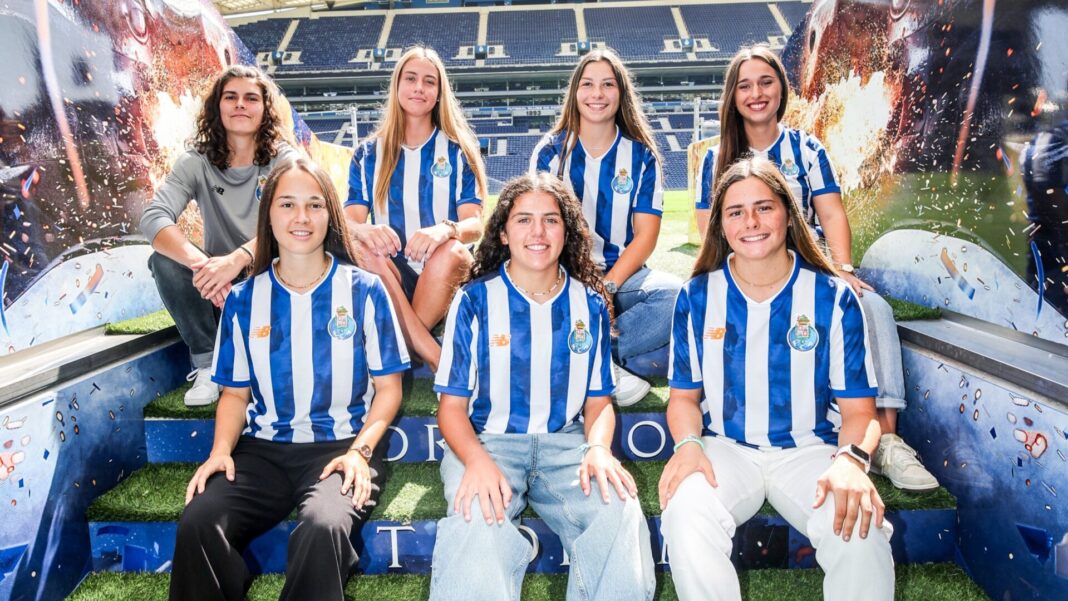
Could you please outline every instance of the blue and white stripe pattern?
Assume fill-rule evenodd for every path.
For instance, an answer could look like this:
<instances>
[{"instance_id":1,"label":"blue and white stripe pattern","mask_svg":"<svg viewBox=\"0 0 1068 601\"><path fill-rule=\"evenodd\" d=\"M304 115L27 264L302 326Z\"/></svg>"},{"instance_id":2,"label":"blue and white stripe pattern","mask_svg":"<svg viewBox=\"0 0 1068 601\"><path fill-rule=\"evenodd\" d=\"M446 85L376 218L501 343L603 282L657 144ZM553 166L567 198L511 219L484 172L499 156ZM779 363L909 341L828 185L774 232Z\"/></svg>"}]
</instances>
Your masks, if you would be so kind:
<instances>
[{"instance_id":1,"label":"blue and white stripe pattern","mask_svg":"<svg viewBox=\"0 0 1068 601\"><path fill-rule=\"evenodd\" d=\"M589 155L579 141L568 155L563 171L565 175L563 179L575 193L580 201L593 238L592 259L607 273L634 237L632 217L634 213L647 213L661 217L663 210L663 174L654 153L644 145L624 136L617 130L616 140L606 153L596 158ZM530 163L529 173L543 171L557 175L561 173L559 161L566 138L566 131L558 134L548 134L535 146Z\"/></svg>"},{"instance_id":2,"label":"blue and white stripe pattern","mask_svg":"<svg viewBox=\"0 0 1068 601\"><path fill-rule=\"evenodd\" d=\"M823 194L841 192L826 151L818 139L804 131L787 127L779 124L780 136L769 148L762 150L750 148L753 155L766 158L778 166L787 181L807 223L815 229L819 224L812 199ZM719 148L718 143L708 149L703 160L698 167L695 209L711 209L712 193L714 189L715 165Z\"/></svg>"},{"instance_id":3,"label":"blue and white stripe pattern","mask_svg":"<svg viewBox=\"0 0 1068 601\"><path fill-rule=\"evenodd\" d=\"M440 363L434 385L435 392L470 398L469 415L477 433L549 433L559 431L580 417L587 396L609 396L615 389L610 357L610 321L604 298L566 275L556 296L542 304L530 301L513 286L503 265L499 272L469 283L455 297L448 313Z\"/></svg>"},{"instance_id":4,"label":"blue and white stripe pattern","mask_svg":"<svg viewBox=\"0 0 1068 601\"><path fill-rule=\"evenodd\" d=\"M374 191L378 181L380 163L377 159L381 149L381 138L376 138L362 143L355 151L349 170L349 191L345 206L362 205L369 209L371 222L390 225L399 236L402 248L417 230L435 225L446 219L458 221L457 206L468 203L481 204L483 200L477 197L475 176L460 146L436 129L420 147L411 149L403 147L396 167L390 180L386 215L377 215L374 211ZM423 262L408 261L417 274L422 272Z\"/></svg>"},{"instance_id":5,"label":"blue and white stripe pattern","mask_svg":"<svg viewBox=\"0 0 1068 601\"><path fill-rule=\"evenodd\" d=\"M789 448L818 444L836 444L835 427L826 416L835 398L875 397L878 390L860 302L846 282L817 271L796 257L793 275L779 294L759 304L747 298L738 287L727 268L698 276L686 282L676 302L669 362L669 385L676 388L704 388L701 405L706 433L730 438L740 443L757 447ZM810 328L798 342L798 327L803 324Z\"/></svg>"},{"instance_id":6,"label":"blue and white stripe pattern","mask_svg":"<svg viewBox=\"0 0 1068 601\"><path fill-rule=\"evenodd\" d=\"M226 301L218 330L211 380L224 386L252 388L244 434L267 440L300 443L350 438L359 432L375 393L370 377L403 371L409 367L409 358L396 316L385 289L378 277L335 260L327 278L313 290L302 294L289 291L276 279L273 268L234 286Z\"/></svg>"}]
</instances>

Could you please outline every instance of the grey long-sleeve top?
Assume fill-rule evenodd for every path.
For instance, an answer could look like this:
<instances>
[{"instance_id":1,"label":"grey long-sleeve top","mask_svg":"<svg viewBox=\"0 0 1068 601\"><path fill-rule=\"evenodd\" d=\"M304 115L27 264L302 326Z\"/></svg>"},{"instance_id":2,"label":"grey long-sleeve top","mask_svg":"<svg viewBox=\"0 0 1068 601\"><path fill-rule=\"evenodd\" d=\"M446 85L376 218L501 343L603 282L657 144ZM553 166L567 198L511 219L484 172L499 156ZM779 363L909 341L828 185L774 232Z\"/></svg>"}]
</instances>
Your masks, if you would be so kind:
<instances>
[{"instance_id":1,"label":"grey long-sleeve top","mask_svg":"<svg viewBox=\"0 0 1068 601\"><path fill-rule=\"evenodd\" d=\"M260 191L267 175L276 164L285 159L297 158L301 155L288 144L280 143L276 156L268 165L231 168L221 171L209 162L207 157L191 149L179 156L164 182L156 189L152 200L143 213L140 223L141 232L150 242L165 227L176 224L178 218L191 200L196 200L204 223L204 251L210 256L219 256L233 251L238 246L248 241L255 233Z\"/></svg>"}]
</instances>

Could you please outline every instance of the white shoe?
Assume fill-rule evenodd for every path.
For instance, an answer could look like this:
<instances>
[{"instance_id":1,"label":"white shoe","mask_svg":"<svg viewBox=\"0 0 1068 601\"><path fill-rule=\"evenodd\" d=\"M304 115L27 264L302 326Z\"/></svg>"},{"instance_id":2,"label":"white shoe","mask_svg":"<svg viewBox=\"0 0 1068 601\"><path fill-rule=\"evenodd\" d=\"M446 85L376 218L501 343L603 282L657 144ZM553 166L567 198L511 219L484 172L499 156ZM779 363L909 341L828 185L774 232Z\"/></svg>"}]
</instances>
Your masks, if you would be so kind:
<instances>
[{"instance_id":1,"label":"white shoe","mask_svg":"<svg viewBox=\"0 0 1068 601\"><path fill-rule=\"evenodd\" d=\"M613 362L613 366L616 383L616 391L613 397L617 405L621 407L627 407L635 404L642 400L649 392L651 387L650 383L639 377L623 369Z\"/></svg>"},{"instance_id":2,"label":"white shoe","mask_svg":"<svg viewBox=\"0 0 1068 601\"><path fill-rule=\"evenodd\" d=\"M195 369L187 375L187 381L193 381L193 385L186 393L184 397L184 404L188 407L196 407L210 405L218 400L220 392L220 386L211 381L210 368L202 368L200 369Z\"/></svg>"},{"instance_id":3,"label":"white shoe","mask_svg":"<svg viewBox=\"0 0 1068 601\"><path fill-rule=\"evenodd\" d=\"M887 433L882 435L871 465L871 472L886 476L894 486L900 489L912 491L930 491L936 489L939 485L937 480L920 462L917 457L917 452L896 434Z\"/></svg>"}]
</instances>

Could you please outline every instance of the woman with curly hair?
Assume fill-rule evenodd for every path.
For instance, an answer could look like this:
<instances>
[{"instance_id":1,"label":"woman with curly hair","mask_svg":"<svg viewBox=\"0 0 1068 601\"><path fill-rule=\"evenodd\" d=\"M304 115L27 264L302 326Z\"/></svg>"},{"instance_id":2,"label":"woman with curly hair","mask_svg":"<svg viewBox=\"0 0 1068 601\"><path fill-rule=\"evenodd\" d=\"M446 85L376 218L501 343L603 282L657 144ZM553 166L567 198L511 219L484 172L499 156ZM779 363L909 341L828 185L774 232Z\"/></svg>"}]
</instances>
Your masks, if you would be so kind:
<instances>
[{"instance_id":1,"label":"woman with curly hair","mask_svg":"<svg viewBox=\"0 0 1068 601\"><path fill-rule=\"evenodd\" d=\"M637 499L635 481L611 452L615 415L611 400L614 384L610 360L611 305L591 255L591 240L580 205L563 183L545 172L518 177L506 185L487 224L467 284L457 293L449 310L441 360L433 388L441 395L437 422L448 445L440 467L450 514L439 522L433 560L431 599L493 600L518 599L531 548L517 527L527 502L560 537L571 563L567 599L651 600L654 586L648 528Z\"/></svg>"},{"instance_id":2,"label":"woman with curly hair","mask_svg":"<svg viewBox=\"0 0 1068 601\"><path fill-rule=\"evenodd\" d=\"M486 195L485 171L476 139L451 88L443 62L434 50L417 45L404 53L394 69L380 125L354 152L349 173L349 192L345 205L351 228L357 239L360 266L382 277L399 312L402 329L411 349L433 370L438 366L441 348L430 332L443 318L462 277L473 260L467 245L477 241L481 233L481 204Z\"/></svg>"},{"instance_id":3,"label":"woman with curly hair","mask_svg":"<svg viewBox=\"0 0 1068 601\"><path fill-rule=\"evenodd\" d=\"M298 152L284 142L274 104L277 96L274 84L256 67L233 65L222 72L213 83L204 98L191 148L180 156L142 214L140 229L155 250L148 262L163 303L172 316L180 334L190 350L193 370L187 378L195 382L184 398L187 406L207 405L218 399L220 388L209 379L219 310L233 282L253 263L255 250L254 233L261 189L268 173L282 159L299 157ZM203 249L190 241L176 224L191 199L196 201L203 221Z\"/></svg>"},{"instance_id":4,"label":"woman with curly hair","mask_svg":"<svg viewBox=\"0 0 1068 601\"><path fill-rule=\"evenodd\" d=\"M674 275L649 269L645 264L655 249L660 230L663 207L663 164L630 74L616 53L608 49L598 49L586 54L573 71L559 121L534 149L529 170L551 172L566 181L581 203L593 238L592 259L603 272L605 284L618 315L614 356L618 361L616 402L623 407L639 402L649 391L650 384L625 369L627 360L667 345L673 302L682 282Z\"/></svg>"}]
</instances>

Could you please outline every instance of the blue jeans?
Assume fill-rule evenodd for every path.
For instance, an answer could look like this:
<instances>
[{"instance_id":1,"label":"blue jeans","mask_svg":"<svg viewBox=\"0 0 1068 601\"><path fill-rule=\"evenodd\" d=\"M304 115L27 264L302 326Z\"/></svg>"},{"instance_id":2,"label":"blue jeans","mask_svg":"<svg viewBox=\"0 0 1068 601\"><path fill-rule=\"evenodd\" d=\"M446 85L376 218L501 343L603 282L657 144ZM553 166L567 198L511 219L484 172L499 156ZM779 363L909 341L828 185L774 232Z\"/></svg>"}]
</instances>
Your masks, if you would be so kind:
<instances>
[{"instance_id":1,"label":"blue jeans","mask_svg":"<svg viewBox=\"0 0 1068 601\"><path fill-rule=\"evenodd\" d=\"M652 351L668 344L670 335L675 302L683 281L671 274L653 270L643 266L626 280L619 288L615 297L617 339L615 353L620 363L625 363L626 359Z\"/></svg>"},{"instance_id":2,"label":"blue jeans","mask_svg":"<svg viewBox=\"0 0 1068 601\"><path fill-rule=\"evenodd\" d=\"M480 434L481 443L512 486L513 494L504 525L485 523L477 496L472 503L470 523L451 507L466 468L451 450L446 449L440 468L449 515L439 521L434 551L430 599L436 601L517 601L533 547L518 529L519 517L528 503L560 538L571 562L566 599L570 601L584 600L619 601L653 599L655 582L648 527L637 499L620 500L614 493L607 505L595 491L588 498L579 487L577 472L583 455L579 447L586 441L580 423L559 432L548 434Z\"/></svg>"},{"instance_id":3,"label":"blue jeans","mask_svg":"<svg viewBox=\"0 0 1068 601\"><path fill-rule=\"evenodd\" d=\"M870 291L865 291L861 299L876 378L879 386L879 393L876 399L876 407L904 410L906 406L901 347L896 324L891 306L880 296Z\"/></svg>"},{"instance_id":4,"label":"blue jeans","mask_svg":"<svg viewBox=\"0 0 1068 601\"><path fill-rule=\"evenodd\" d=\"M148 264L163 303L175 322L180 336L189 348L192 367L196 369L211 368L213 358L219 312L210 301L204 299L193 285L193 272L187 267L156 252L149 256Z\"/></svg>"}]
</instances>

